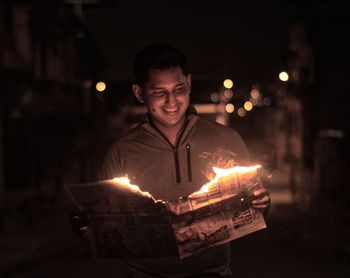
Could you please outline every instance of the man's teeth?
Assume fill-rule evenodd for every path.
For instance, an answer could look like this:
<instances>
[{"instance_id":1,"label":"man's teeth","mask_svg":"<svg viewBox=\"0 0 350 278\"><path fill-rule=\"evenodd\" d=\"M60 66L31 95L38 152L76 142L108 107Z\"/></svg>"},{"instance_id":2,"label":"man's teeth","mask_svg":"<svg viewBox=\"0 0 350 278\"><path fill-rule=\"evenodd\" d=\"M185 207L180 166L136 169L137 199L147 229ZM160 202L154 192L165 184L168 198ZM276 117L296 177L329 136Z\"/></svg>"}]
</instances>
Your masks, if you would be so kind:
<instances>
[{"instance_id":1,"label":"man's teeth","mask_svg":"<svg viewBox=\"0 0 350 278\"><path fill-rule=\"evenodd\" d=\"M177 108L165 108L165 111L171 113L175 112L179 109Z\"/></svg>"}]
</instances>

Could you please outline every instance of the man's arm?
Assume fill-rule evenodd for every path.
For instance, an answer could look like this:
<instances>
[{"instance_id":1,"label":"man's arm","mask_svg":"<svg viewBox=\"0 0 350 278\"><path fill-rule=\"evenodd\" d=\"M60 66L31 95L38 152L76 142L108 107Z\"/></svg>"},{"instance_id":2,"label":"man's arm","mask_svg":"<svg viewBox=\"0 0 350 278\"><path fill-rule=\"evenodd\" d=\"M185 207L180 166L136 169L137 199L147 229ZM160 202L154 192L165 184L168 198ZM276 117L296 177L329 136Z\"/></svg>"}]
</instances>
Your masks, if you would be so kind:
<instances>
[{"instance_id":1,"label":"man's arm","mask_svg":"<svg viewBox=\"0 0 350 278\"><path fill-rule=\"evenodd\" d=\"M126 174L124 169L125 161L123 153L121 152L122 146L117 142L116 141L109 149L104 159L104 161L100 170L98 173L98 180L102 180L111 179L122 176Z\"/></svg>"},{"instance_id":2,"label":"man's arm","mask_svg":"<svg viewBox=\"0 0 350 278\"><path fill-rule=\"evenodd\" d=\"M109 149L106 155L102 166L100 170L97 175L97 180L102 180L111 179L115 177L121 176L122 167L121 166L123 163L123 157L118 145L115 142ZM86 214L75 209L70 209L70 221L73 232L80 237L89 238L89 223L88 218Z\"/></svg>"}]
</instances>

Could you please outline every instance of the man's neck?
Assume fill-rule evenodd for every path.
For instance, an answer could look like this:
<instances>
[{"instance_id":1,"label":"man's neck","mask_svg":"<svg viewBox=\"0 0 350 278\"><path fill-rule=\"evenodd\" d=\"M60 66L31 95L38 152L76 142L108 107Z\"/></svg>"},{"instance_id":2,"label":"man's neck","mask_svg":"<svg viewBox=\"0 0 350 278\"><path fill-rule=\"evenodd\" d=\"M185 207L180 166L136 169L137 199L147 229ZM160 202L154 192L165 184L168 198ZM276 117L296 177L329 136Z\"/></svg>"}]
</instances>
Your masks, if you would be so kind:
<instances>
[{"instance_id":1,"label":"man's neck","mask_svg":"<svg viewBox=\"0 0 350 278\"><path fill-rule=\"evenodd\" d=\"M178 125L169 127L162 125L158 123L153 122L153 124L167 139L172 145L172 146L176 146L176 144L183 129L185 124L185 117Z\"/></svg>"}]
</instances>

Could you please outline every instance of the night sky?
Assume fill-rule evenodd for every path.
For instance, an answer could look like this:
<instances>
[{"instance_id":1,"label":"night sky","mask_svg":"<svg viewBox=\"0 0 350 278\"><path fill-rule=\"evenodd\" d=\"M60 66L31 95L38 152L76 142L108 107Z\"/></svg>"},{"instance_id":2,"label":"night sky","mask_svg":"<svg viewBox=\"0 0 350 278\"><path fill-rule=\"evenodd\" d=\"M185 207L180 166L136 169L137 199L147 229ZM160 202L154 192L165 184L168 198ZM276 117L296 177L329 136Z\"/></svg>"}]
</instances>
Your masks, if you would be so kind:
<instances>
[{"instance_id":1,"label":"night sky","mask_svg":"<svg viewBox=\"0 0 350 278\"><path fill-rule=\"evenodd\" d=\"M139 48L150 43L160 41L172 43L176 45L187 53L192 63L193 75L199 79L210 78L214 79L226 75L232 75L234 79L245 81L252 80L261 80L266 81L274 78L273 74L285 66L283 62L287 50L288 24L302 13L304 8L300 5L290 4L283 5L269 1L263 4L257 1L245 4L238 4L231 1L176 1L172 2L164 1L120 1L113 5L102 5L97 9L86 7L85 14L87 27L93 39L97 44L103 59L108 65L105 74L112 79L120 80L132 78L131 74L130 65L134 55Z\"/></svg>"},{"instance_id":2,"label":"night sky","mask_svg":"<svg viewBox=\"0 0 350 278\"><path fill-rule=\"evenodd\" d=\"M278 1L250 1L246 3L236 3L232 1L175 1L173 2L157 0L153 1L102 1L97 5L86 5L82 7L89 33L97 44L101 54L108 65L108 72L116 71L116 79L131 78L131 73L129 64L137 50L144 45L157 41L164 41L176 44L186 52L191 59L194 68L194 72L212 74L219 68L230 73L241 76L250 75L255 79L260 74L267 75L263 70L270 69L269 74L273 74L273 68L282 69L288 46L288 29L291 23L299 21L305 23L309 33L309 39L316 54L335 57L334 63L341 63L342 59L338 59L346 52L345 36L348 25L345 15L349 5L346 1L309 1L305 4L300 1L287 1L282 3ZM316 57L320 64L324 57Z\"/></svg>"}]
</instances>

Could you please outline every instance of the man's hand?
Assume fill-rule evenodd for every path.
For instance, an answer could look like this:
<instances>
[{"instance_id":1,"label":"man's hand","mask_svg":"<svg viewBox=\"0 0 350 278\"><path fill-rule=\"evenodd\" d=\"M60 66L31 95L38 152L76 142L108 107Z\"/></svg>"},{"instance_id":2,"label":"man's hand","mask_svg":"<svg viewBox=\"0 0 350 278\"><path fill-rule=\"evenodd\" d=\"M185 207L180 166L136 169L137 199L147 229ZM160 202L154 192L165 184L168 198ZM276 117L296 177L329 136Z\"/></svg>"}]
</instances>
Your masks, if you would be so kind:
<instances>
[{"instance_id":1,"label":"man's hand","mask_svg":"<svg viewBox=\"0 0 350 278\"><path fill-rule=\"evenodd\" d=\"M87 217L85 214L79 211L72 211L70 216L70 220L72 229L73 232L80 237L87 238L89 238L89 225Z\"/></svg>"},{"instance_id":2,"label":"man's hand","mask_svg":"<svg viewBox=\"0 0 350 278\"><path fill-rule=\"evenodd\" d=\"M271 205L271 200L269 194L269 192L263 187L261 187L253 192L254 196L254 200L252 201L253 207L260 210L267 211Z\"/></svg>"}]
</instances>

